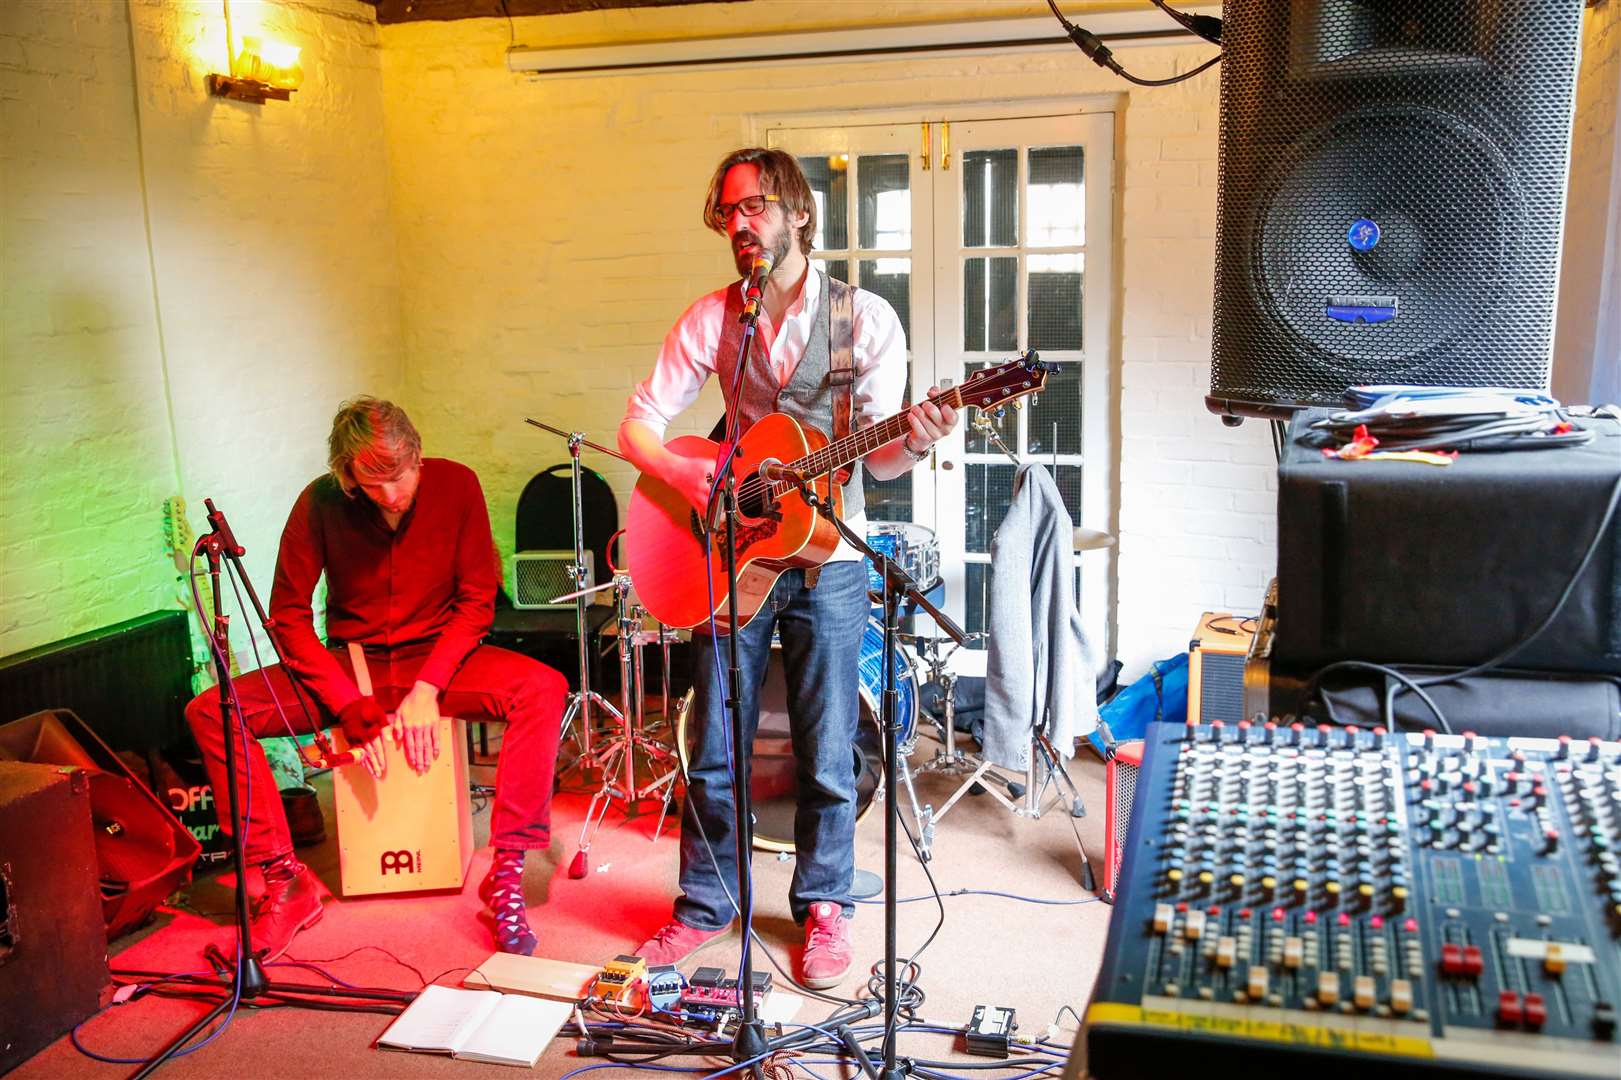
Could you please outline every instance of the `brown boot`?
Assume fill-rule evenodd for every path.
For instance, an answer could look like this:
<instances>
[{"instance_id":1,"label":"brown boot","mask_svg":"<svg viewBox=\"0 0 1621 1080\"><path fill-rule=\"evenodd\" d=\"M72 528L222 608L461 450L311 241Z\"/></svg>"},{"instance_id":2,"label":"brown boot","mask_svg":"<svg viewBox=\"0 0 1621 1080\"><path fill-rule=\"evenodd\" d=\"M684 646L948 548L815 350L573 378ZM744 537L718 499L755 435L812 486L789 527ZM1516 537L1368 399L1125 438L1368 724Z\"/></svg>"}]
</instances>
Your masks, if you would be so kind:
<instances>
[{"instance_id":1,"label":"brown boot","mask_svg":"<svg viewBox=\"0 0 1621 1080\"><path fill-rule=\"evenodd\" d=\"M322 914L322 888L314 874L292 854L287 854L264 865L265 891L255 904L250 916L251 941L263 962L274 961L285 952L298 932L318 921Z\"/></svg>"}]
</instances>

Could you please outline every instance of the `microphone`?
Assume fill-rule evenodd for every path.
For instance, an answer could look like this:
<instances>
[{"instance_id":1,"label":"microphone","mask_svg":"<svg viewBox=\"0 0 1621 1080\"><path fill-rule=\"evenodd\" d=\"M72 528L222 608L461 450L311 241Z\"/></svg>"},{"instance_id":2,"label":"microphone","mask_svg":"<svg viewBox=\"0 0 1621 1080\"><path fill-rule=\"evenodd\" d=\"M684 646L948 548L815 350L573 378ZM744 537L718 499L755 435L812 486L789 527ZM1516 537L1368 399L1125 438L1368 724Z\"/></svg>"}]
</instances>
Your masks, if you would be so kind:
<instances>
[{"instance_id":1,"label":"microphone","mask_svg":"<svg viewBox=\"0 0 1621 1080\"><path fill-rule=\"evenodd\" d=\"M739 321L751 322L757 320L765 279L769 276L774 264L774 257L768 252L762 251L755 260L745 291L745 302Z\"/></svg>"},{"instance_id":2,"label":"microphone","mask_svg":"<svg viewBox=\"0 0 1621 1080\"><path fill-rule=\"evenodd\" d=\"M807 483L812 475L802 470L794 469L775 459L768 459L758 467L758 474L768 482L787 482L797 485Z\"/></svg>"}]
</instances>

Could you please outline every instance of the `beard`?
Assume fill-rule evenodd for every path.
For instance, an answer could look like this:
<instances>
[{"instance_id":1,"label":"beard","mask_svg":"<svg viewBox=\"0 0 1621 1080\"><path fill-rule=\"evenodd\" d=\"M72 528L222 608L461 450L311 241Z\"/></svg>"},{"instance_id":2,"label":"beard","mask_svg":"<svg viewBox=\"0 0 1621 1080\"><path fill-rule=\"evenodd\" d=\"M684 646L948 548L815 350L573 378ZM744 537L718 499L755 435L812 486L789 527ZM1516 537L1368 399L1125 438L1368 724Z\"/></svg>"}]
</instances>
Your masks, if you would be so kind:
<instances>
[{"instance_id":1,"label":"beard","mask_svg":"<svg viewBox=\"0 0 1621 1080\"><path fill-rule=\"evenodd\" d=\"M786 230L779 234L774 243L768 243L758 234L750 230L742 230L733 239L734 261L740 276L746 279L752 274L755 260L760 253L770 254L773 267L780 267L787 255L790 247L790 236ZM756 245L761 249L759 253L743 254L740 249L751 244Z\"/></svg>"}]
</instances>

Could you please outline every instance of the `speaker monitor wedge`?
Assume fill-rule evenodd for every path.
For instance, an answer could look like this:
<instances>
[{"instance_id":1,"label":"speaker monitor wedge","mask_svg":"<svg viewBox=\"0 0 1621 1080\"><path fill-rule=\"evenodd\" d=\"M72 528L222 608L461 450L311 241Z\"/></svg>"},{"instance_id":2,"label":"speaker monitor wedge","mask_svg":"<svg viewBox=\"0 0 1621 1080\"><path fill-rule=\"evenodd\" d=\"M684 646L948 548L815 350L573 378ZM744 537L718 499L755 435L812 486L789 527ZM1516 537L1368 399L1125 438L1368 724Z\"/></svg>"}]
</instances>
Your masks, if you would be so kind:
<instances>
[{"instance_id":1,"label":"speaker monitor wedge","mask_svg":"<svg viewBox=\"0 0 1621 1080\"><path fill-rule=\"evenodd\" d=\"M108 941L144 923L169 894L188 882L201 845L175 817L166 803L145 786L85 722L68 709L45 710L0 726L0 761L17 761L73 767L87 772L102 909Z\"/></svg>"},{"instance_id":2,"label":"speaker monitor wedge","mask_svg":"<svg viewBox=\"0 0 1621 1080\"><path fill-rule=\"evenodd\" d=\"M1548 381L1582 10L1581 0L1298 0L1234 0L1224 5L1220 154L1212 377L1207 406L1216 413L1282 418L1300 406L1337 404L1349 385L1391 383L1544 387Z\"/></svg>"}]
</instances>

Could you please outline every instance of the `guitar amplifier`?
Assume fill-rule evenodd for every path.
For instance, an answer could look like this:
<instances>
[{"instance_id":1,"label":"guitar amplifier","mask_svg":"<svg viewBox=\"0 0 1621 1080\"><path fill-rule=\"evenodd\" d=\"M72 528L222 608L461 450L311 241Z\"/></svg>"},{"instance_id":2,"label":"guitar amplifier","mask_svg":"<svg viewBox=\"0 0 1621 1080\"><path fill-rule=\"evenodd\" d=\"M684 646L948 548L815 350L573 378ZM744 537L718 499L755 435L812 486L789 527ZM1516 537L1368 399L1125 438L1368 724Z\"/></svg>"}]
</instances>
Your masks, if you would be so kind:
<instances>
[{"instance_id":1,"label":"guitar amplifier","mask_svg":"<svg viewBox=\"0 0 1621 1080\"><path fill-rule=\"evenodd\" d=\"M1106 764L1105 883L1102 897L1106 903L1114 903L1121 865L1124 858L1138 775L1142 765L1144 744L1142 739L1118 742L1115 755Z\"/></svg>"},{"instance_id":2,"label":"guitar amplifier","mask_svg":"<svg viewBox=\"0 0 1621 1080\"><path fill-rule=\"evenodd\" d=\"M552 604L552 598L595 586L593 552L585 552L583 584L576 584L571 572L575 562L575 551L566 549L515 552L511 562L512 603L517 610L574 608L574 600ZM596 602L593 595L587 602Z\"/></svg>"},{"instance_id":3,"label":"guitar amplifier","mask_svg":"<svg viewBox=\"0 0 1621 1080\"><path fill-rule=\"evenodd\" d=\"M1247 718L1245 704L1245 671L1248 654L1256 632L1256 619L1226 613L1205 612L1201 617L1189 646L1187 719L1191 723L1208 723L1214 721L1234 723Z\"/></svg>"}]
</instances>

